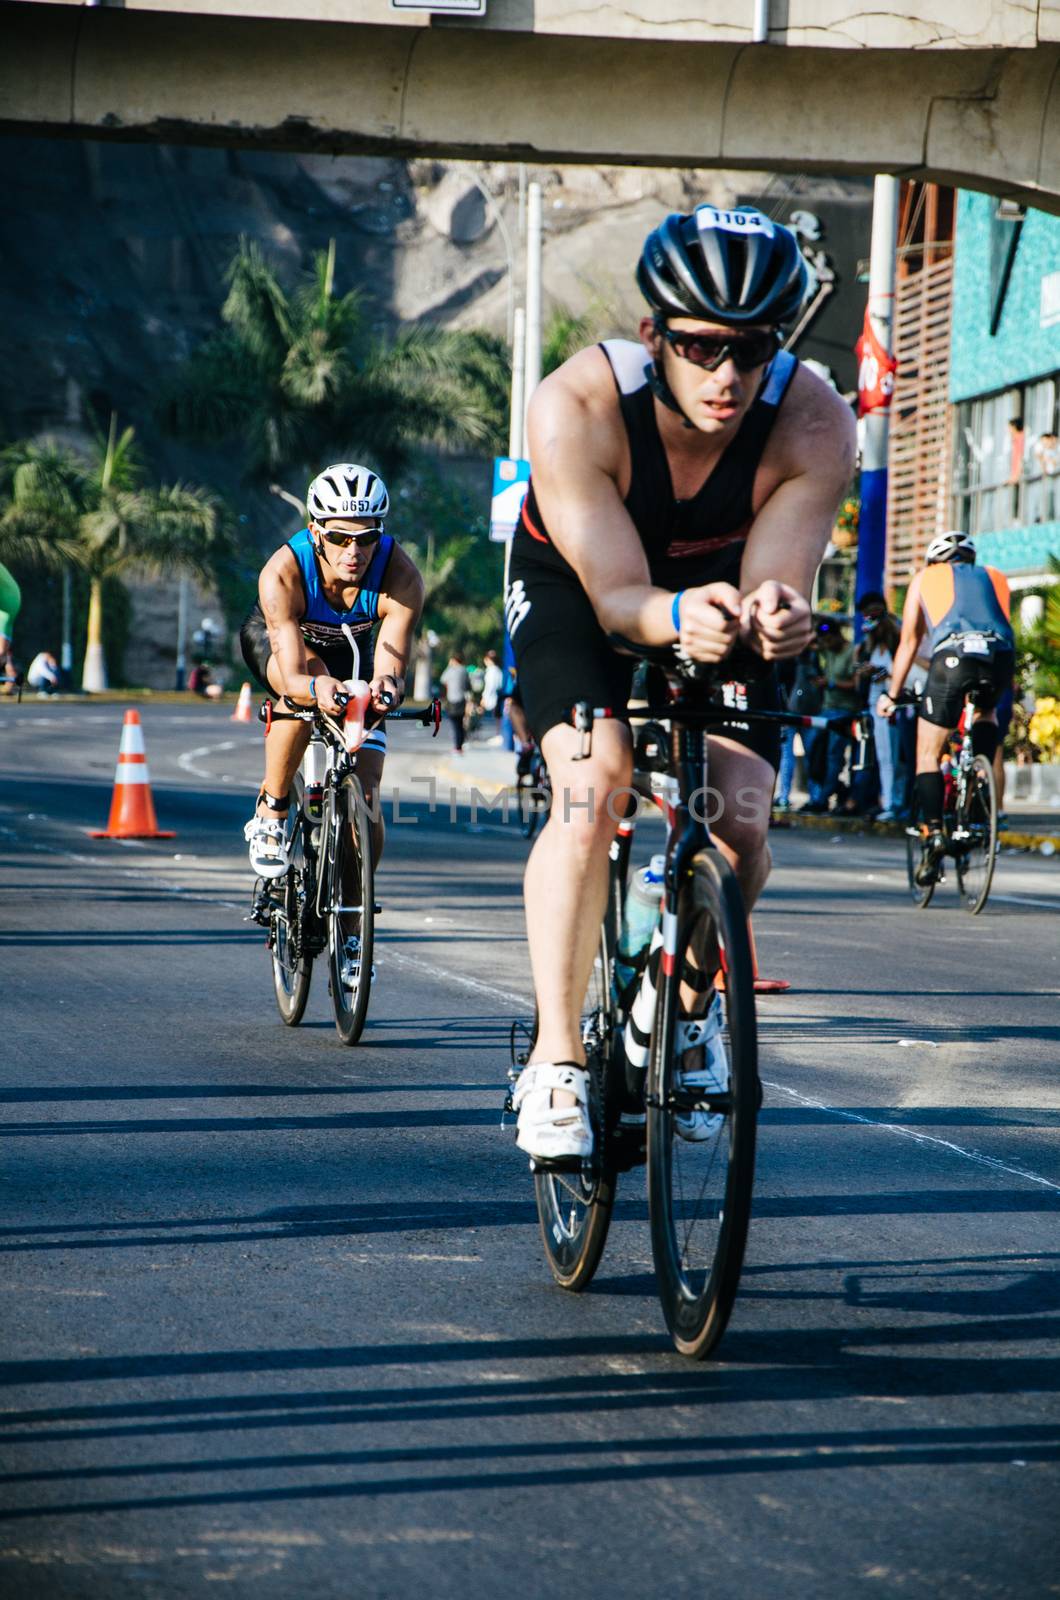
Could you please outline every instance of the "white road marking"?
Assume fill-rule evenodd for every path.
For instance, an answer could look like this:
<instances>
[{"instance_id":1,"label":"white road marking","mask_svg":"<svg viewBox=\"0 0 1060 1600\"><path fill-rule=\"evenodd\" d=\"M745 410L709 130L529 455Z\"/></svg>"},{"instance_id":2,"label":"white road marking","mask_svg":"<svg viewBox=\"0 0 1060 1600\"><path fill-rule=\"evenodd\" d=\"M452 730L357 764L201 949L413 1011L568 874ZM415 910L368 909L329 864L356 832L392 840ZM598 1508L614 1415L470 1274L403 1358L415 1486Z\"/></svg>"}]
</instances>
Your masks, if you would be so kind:
<instances>
[{"instance_id":1,"label":"white road marking","mask_svg":"<svg viewBox=\"0 0 1060 1600\"><path fill-rule=\"evenodd\" d=\"M196 761L200 758L208 756L215 752L228 750L236 748L236 741L231 739L218 743L199 747L183 753L177 759L177 765L183 770L197 777L211 781L215 781L215 775L195 765Z\"/></svg>"},{"instance_id":2,"label":"white road marking","mask_svg":"<svg viewBox=\"0 0 1060 1600\"><path fill-rule=\"evenodd\" d=\"M447 981L494 998L505 1000L522 1008L533 1009L534 999L526 995L500 989L494 985L461 975L433 963L397 951L386 943L386 957L388 962L393 961L416 969L435 977L443 978Z\"/></svg>"},{"instance_id":3,"label":"white road marking","mask_svg":"<svg viewBox=\"0 0 1060 1600\"><path fill-rule=\"evenodd\" d=\"M944 1139L898 1124L879 1121L839 1107L833 1107L773 1080L762 1080L765 1086L779 1091L805 1106L856 1124L877 1129L928 1147L944 1151L990 1170L1019 1178L1060 1194L1060 1183ZM386 959L497 1000L507 1001L524 1009L532 1009L534 1002L531 996L498 988L494 985L457 973L438 964L400 952L387 944ZM237 911L245 910L240 904L215 899L180 886L154 879L153 886L188 900ZM95 867L102 865L99 856L89 856L32 840L27 846L32 850L54 855ZM147 881L141 871L118 870L120 876L135 879L141 886Z\"/></svg>"},{"instance_id":4,"label":"white road marking","mask_svg":"<svg viewBox=\"0 0 1060 1600\"><path fill-rule=\"evenodd\" d=\"M763 1080L764 1087L776 1089L808 1107L842 1119L881 1130L926 1145L939 1147L974 1163L1008 1175L1016 1176L1060 1194L1060 1184L1034 1173L1011 1165L977 1151L969 1150L950 1141L909 1128L903 1125L877 1121L854 1112L831 1106L802 1094L787 1086L773 1081Z\"/></svg>"}]
</instances>

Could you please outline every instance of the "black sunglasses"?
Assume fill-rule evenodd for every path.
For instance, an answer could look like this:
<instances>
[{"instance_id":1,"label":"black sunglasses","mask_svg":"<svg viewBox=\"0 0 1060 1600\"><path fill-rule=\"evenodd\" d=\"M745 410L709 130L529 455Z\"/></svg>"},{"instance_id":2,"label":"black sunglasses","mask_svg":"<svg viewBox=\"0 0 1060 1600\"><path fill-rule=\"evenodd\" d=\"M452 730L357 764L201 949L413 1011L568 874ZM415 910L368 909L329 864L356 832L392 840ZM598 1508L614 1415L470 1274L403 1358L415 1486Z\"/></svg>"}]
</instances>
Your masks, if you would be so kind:
<instances>
[{"instance_id":1,"label":"black sunglasses","mask_svg":"<svg viewBox=\"0 0 1060 1600\"><path fill-rule=\"evenodd\" d=\"M382 527L357 533L352 533L330 530L318 525L319 530L325 542L339 548L346 548L351 545L369 547L377 543L382 536L383 531Z\"/></svg>"},{"instance_id":2,"label":"black sunglasses","mask_svg":"<svg viewBox=\"0 0 1060 1600\"><path fill-rule=\"evenodd\" d=\"M733 333L709 334L683 330L672 330L659 320L653 325L681 358L708 371L716 371L727 358L731 358L738 371L747 372L765 364L773 358L780 346L780 335L775 329L738 334Z\"/></svg>"}]
</instances>

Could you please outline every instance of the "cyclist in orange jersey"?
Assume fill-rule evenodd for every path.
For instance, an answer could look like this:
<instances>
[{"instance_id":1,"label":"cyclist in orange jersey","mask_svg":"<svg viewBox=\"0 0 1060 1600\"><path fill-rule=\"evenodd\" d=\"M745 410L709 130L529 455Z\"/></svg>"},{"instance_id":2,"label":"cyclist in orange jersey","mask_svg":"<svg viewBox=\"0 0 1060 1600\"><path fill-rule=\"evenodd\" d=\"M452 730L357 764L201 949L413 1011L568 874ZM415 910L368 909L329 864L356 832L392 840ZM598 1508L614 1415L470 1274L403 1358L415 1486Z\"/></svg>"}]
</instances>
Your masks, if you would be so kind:
<instances>
[{"instance_id":1,"label":"cyclist in orange jersey","mask_svg":"<svg viewBox=\"0 0 1060 1600\"><path fill-rule=\"evenodd\" d=\"M956 730L968 692L975 691L976 701L972 731L973 749L992 763L999 743L996 705L1013 678L1014 638L1010 620L1010 594L1006 579L996 568L977 566L974 542L967 534L954 530L937 536L928 546L925 566L914 578L907 593L901 637L894 659L888 691L877 701L880 714L891 716L916 655L922 651L931 659L918 719L915 788L926 848L916 878L923 886L934 881L946 846L942 828L944 785L939 763L949 737Z\"/></svg>"}]
</instances>

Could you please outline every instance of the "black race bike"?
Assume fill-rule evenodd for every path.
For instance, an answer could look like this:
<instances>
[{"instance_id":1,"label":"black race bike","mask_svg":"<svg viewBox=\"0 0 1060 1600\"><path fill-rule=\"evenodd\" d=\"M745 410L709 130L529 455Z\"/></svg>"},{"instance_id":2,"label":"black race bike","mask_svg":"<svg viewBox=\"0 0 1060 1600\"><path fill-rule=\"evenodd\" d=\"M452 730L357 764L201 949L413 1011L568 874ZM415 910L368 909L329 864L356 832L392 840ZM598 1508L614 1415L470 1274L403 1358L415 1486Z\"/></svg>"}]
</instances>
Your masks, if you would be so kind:
<instances>
[{"instance_id":1,"label":"black race bike","mask_svg":"<svg viewBox=\"0 0 1060 1600\"><path fill-rule=\"evenodd\" d=\"M691 697L688 664L676 664L673 651L627 648L663 670L664 691L632 715L646 718L636 731L634 790L611 848L609 897L582 1017L594 1150L590 1159L563 1163L531 1161L542 1238L553 1277L564 1288L578 1292L590 1283L605 1247L619 1175L646 1160L653 1258L659 1298L676 1348L687 1357L706 1358L724 1333L737 1292L751 1212L758 1108L761 1104L752 959L745 906L735 874L710 837L706 734L727 721L825 729L850 718L738 709L705 702L701 684ZM642 959L639 979L622 972L617 953L637 810L642 796L660 806L667 824L666 864L658 934ZM723 1000L727 1084L716 1093L682 1086L678 1027L716 987ZM650 981L656 991L647 1072L637 1074L626 1063L623 1034L639 985ZM533 1049L536 1021L512 1026L510 1090ZM588 756L594 721L613 713L576 704L571 719L583 738L582 756Z\"/></svg>"},{"instance_id":2,"label":"black race bike","mask_svg":"<svg viewBox=\"0 0 1060 1600\"><path fill-rule=\"evenodd\" d=\"M541 822L547 818L551 808L552 798L551 780L539 747L535 742L521 761L516 783L517 816L523 837L532 840Z\"/></svg>"},{"instance_id":3,"label":"black race bike","mask_svg":"<svg viewBox=\"0 0 1060 1600\"><path fill-rule=\"evenodd\" d=\"M920 827L914 825L906 828L907 876L911 896L916 907L923 909L931 902L936 886L944 880L947 860L952 860L961 905L972 915L981 913L990 894L998 848L997 791L992 765L984 755L973 753L971 732L972 709L978 701L974 688L966 696L959 750L952 757L942 821L945 854L939 862L926 862L928 845ZM902 692L898 704L915 704L917 699Z\"/></svg>"},{"instance_id":4,"label":"black race bike","mask_svg":"<svg viewBox=\"0 0 1060 1600\"><path fill-rule=\"evenodd\" d=\"M267 730L274 720L297 720L312 723L313 731L301 769L292 784L289 829L289 867L280 878L256 881L251 917L267 929L275 993L280 1016L289 1027L300 1023L307 1004L314 958L327 951L330 992L338 1035L346 1046L358 1043L367 1016L373 972L375 897L371 818L356 766L357 754L347 752L341 723L317 706L305 707L285 696L283 711L267 699L259 712ZM387 720L410 720L439 731L441 704L435 700L424 710L387 710Z\"/></svg>"}]
</instances>

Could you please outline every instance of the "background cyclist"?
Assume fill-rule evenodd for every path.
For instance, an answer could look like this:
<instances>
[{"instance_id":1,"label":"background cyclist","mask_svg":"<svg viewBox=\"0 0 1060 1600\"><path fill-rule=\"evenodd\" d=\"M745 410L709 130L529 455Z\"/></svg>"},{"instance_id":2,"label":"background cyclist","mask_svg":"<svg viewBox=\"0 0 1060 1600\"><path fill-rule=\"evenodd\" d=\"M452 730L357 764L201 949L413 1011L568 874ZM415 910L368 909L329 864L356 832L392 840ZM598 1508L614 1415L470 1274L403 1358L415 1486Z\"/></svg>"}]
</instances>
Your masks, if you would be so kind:
<instances>
[{"instance_id":1,"label":"background cyclist","mask_svg":"<svg viewBox=\"0 0 1060 1600\"><path fill-rule=\"evenodd\" d=\"M381 696L388 691L395 705L402 699L414 631L423 607L423 582L413 561L384 529L390 503L386 485L372 469L349 462L325 468L310 484L307 496L310 523L272 555L259 576L259 598L243 624L240 641L247 665L274 694L317 703L326 711L339 711L335 696L353 672L352 652L341 627L348 625L358 641L361 677L370 681L374 709L385 710ZM309 723L277 721L265 741L265 776L253 819L245 827L252 869L261 877L281 876L288 864L285 830L290 787L311 734ZM377 860L383 844L383 825L375 803L387 744L384 728L372 730L358 754L357 768L373 820L373 847ZM375 672L373 652L384 670Z\"/></svg>"},{"instance_id":2,"label":"background cyclist","mask_svg":"<svg viewBox=\"0 0 1060 1600\"><path fill-rule=\"evenodd\" d=\"M935 880L946 847L942 826L944 782L939 763L947 743L958 724L968 691L978 692L972 728L973 751L993 763L999 744L996 704L1013 678L1014 640L1010 619L1010 596L1007 581L996 568L976 566L976 551L971 537L957 530L938 535L927 547L924 567L914 578L906 595L901 636L894 660L889 687L876 704L880 713L890 717L923 641L930 665L918 716L915 788L925 848L915 875L922 887Z\"/></svg>"},{"instance_id":3,"label":"background cyclist","mask_svg":"<svg viewBox=\"0 0 1060 1600\"><path fill-rule=\"evenodd\" d=\"M548 764L556 800L528 863L525 890L529 941L540 1023L535 1050L515 1089L521 1148L540 1157L584 1156L592 1146L580 1021L607 891L608 849L616 824L608 799L631 780L630 728L623 720L633 663L610 648L609 632L651 645L675 645L696 661L719 662L741 642L761 664L801 653L813 636L808 594L853 467L853 420L843 400L781 348L780 327L798 316L809 274L793 233L753 209L727 213L705 205L690 215L671 214L646 240L636 275L651 312L640 323L640 342L612 340L576 355L538 386L528 414L531 482L513 544L506 612L528 721ZM711 782L723 805L714 830L752 905L770 870L767 834L778 744L735 727L711 741ZM590 761L576 762L581 740L566 719L572 702L615 707L617 719L596 722ZM720 1008L712 1004L706 1023L686 1025L702 1047L720 1036ZM752 704L776 704L773 686L747 686Z\"/></svg>"}]
</instances>

